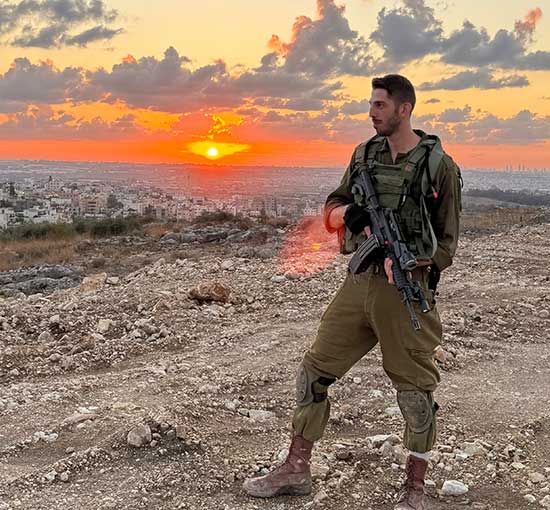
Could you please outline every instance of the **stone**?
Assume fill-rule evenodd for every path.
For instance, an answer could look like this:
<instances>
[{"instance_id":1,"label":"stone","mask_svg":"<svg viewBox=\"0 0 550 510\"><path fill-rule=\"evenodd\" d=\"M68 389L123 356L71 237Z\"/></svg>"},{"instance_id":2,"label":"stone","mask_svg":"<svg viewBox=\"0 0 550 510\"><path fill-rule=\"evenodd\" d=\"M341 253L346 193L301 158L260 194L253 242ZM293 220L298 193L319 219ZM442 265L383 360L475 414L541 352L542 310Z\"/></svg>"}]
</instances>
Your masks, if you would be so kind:
<instances>
[{"instance_id":1,"label":"stone","mask_svg":"<svg viewBox=\"0 0 550 510\"><path fill-rule=\"evenodd\" d=\"M540 502L540 505L544 508L550 508L550 495L546 495Z\"/></svg>"},{"instance_id":2,"label":"stone","mask_svg":"<svg viewBox=\"0 0 550 510\"><path fill-rule=\"evenodd\" d=\"M39 342L44 343L48 343L53 341L54 340L52 336L49 332L50 331L44 331L39 335L38 340Z\"/></svg>"},{"instance_id":3,"label":"stone","mask_svg":"<svg viewBox=\"0 0 550 510\"><path fill-rule=\"evenodd\" d=\"M319 490L321 491L317 492L313 500L314 505L317 505L328 499L329 496L328 495L325 490Z\"/></svg>"},{"instance_id":4,"label":"stone","mask_svg":"<svg viewBox=\"0 0 550 510\"><path fill-rule=\"evenodd\" d=\"M250 409L248 414L249 418L255 421L267 421L272 420L276 418L276 414L271 411L259 410Z\"/></svg>"},{"instance_id":5,"label":"stone","mask_svg":"<svg viewBox=\"0 0 550 510\"><path fill-rule=\"evenodd\" d=\"M58 473L54 470L50 471L44 476L45 481L49 482L51 483L55 481L57 474Z\"/></svg>"},{"instance_id":6,"label":"stone","mask_svg":"<svg viewBox=\"0 0 550 510\"><path fill-rule=\"evenodd\" d=\"M402 414L400 408L397 406L392 406L385 409L385 414L389 416L402 416Z\"/></svg>"},{"instance_id":7,"label":"stone","mask_svg":"<svg viewBox=\"0 0 550 510\"><path fill-rule=\"evenodd\" d=\"M538 318L547 319L550 317L550 311L545 309L543 310L541 310L538 315L540 317Z\"/></svg>"},{"instance_id":8,"label":"stone","mask_svg":"<svg viewBox=\"0 0 550 510\"><path fill-rule=\"evenodd\" d=\"M84 293L93 292L97 291L103 288L107 279L107 273L100 273L98 274L87 277L85 277L79 287L79 290Z\"/></svg>"},{"instance_id":9,"label":"stone","mask_svg":"<svg viewBox=\"0 0 550 510\"><path fill-rule=\"evenodd\" d=\"M56 363L60 361L62 357L61 354L57 353L52 353L48 358L49 361L53 363Z\"/></svg>"},{"instance_id":10,"label":"stone","mask_svg":"<svg viewBox=\"0 0 550 510\"><path fill-rule=\"evenodd\" d=\"M66 472L62 472L59 476L59 478L62 482L67 483L69 480L69 474Z\"/></svg>"},{"instance_id":11,"label":"stone","mask_svg":"<svg viewBox=\"0 0 550 510\"><path fill-rule=\"evenodd\" d=\"M399 436L393 435L389 435L381 434L367 437L367 440L372 448L380 448L384 443L388 441L392 443L392 444L396 444L400 442Z\"/></svg>"},{"instance_id":12,"label":"stone","mask_svg":"<svg viewBox=\"0 0 550 510\"><path fill-rule=\"evenodd\" d=\"M442 487L442 496L460 496L464 495L468 493L469 489L468 485L465 484L459 481L453 480L446 480Z\"/></svg>"},{"instance_id":13,"label":"stone","mask_svg":"<svg viewBox=\"0 0 550 510\"><path fill-rule=\"evenodd\" d=\"M532 504L536 502L537 501L535 497L531 494L528 494L524 496L524 499L530 504Z\"/></svg>"},{"instance_id":14,"label":"stone","mask_svg":"<svg viewBox=\"0 0 550 510\"><path fill-rule=\"evenodd\" d=\"M213 301L218 302L226 303L230 300L231 291L228 286L218 281L211 281L200 284L189 290L188 294L190 298L195 300L200 303Z\"/></svg>"},{"instance_id":15,"label":"stone","mask_svg":"<svg viewBox=\"0 0 550 510\"><path fill-rule=\"evenodd\" d=\"M143 424L136 426L130 430L127 436L127 444L132 447L139 448L144 446L150 443L152 439L151 430L148 425Z\"/></svg>"},{"instance_id":16,"label":"stone","mask_svg":"<svg viewBox=\"0 0 550 510\"><path fill-rule=\"evenodd\" d=\"M98 322L96 329L98 333L102 334L106 334L109 330L113 322L109 319L100 319Z\"/></svg>"},{"instance_id":17,"label":"stone","mask_svg":"<svg viewBox=\"0 0 550 510\"><path fill-rule=\"evenodd\" d=\"M470 456L482 456L486 455L487 452L483 446L477 442L466 442L462 447L463 452L469 455Z\"/></svg>"},{"instance_id":18,"label":"stone","mask_svg":"<svg viewBox=\"0 0 550 510\"><path fill-rule=\"evenodd\" d=\"M529 475L529 479L532 483L537 484L542 483L546 481L546 477L542 474L537 472L531 472Z\"/></svg>"},{"instance_id":19,"label":"stone","mask_svg":"<svg viewBox=\"0 0 550 510\"><path fill-rule=\"evenodd\" d=\"M92 421L98 418L100 416L95 413L76 413L65 419L62 423L62 427L69 427L87 421Z\"/></svg>"}]
</instances>

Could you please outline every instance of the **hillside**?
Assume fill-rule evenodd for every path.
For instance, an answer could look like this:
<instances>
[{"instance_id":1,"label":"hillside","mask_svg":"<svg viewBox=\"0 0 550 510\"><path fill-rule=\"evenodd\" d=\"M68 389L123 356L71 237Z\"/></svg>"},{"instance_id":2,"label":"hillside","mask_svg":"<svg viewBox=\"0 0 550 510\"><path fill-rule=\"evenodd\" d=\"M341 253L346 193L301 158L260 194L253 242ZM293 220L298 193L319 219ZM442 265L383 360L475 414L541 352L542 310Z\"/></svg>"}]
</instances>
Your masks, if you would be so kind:
<instances>
[{"instance_id":1,"label":"hillside","mask_svg":"<svg viewBox=\"0 0 550 510\"><path fill-rule=\"evenodd\" d=\"M327 434L314 450L315 485L311 497L263 501L250 499L241 491L242 478L276 465L289 438L288 425L293 407L295 370L316 329L320 315L345 276L346 258L334 255L334 243L313 227L296 234L271 229L260 236L237 236L232 244L184 244L180 235L157 243L125 245L123 258L104 261L93 271L91 265L70 285L50 293L25 295L18 290L0 301L0 509L219 509L230 510L327 508L387 510L403 475L403 452L392 434L401 435L402 426L393 390L382 369L379 350L367 357L331 390L333 408ZM442 383L435 396L440 405L439 440L429 473L430 505L435 510L468 508L510 510L550 507L550 337L550 223L506 227L486 233L468 231L462 238L455 264L443 275L438 304L445 330L441 357ZM222 284L216 289L220 302L203 302L189 290L214 280ZM469 485L468 494L458 497L441 496L444 480L457 480ZM122 239L94 244L95 257L108 249L114 253ZM130 430L134 441L147 443L138 449L127 444Z\"/></svg>"}]
</instances>

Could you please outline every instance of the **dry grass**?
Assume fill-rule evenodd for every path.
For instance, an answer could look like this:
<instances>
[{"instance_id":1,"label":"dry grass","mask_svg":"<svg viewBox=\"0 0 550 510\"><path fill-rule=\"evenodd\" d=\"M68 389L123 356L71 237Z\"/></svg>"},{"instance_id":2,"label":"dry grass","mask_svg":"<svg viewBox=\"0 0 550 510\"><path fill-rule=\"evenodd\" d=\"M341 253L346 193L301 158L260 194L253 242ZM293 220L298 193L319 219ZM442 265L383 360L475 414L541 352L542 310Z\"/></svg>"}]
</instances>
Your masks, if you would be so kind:
<instances>
[{"instance_id":1,"label":"dry grass","mask_svg":"<svg viewBox=\"0 0 550 510\"><path fill-rule=\"evenodd\" d=\"M175 223L150 223L143 226L143 232L149 236L157 239L161 237L168 232L172 232L181 230L182 225Z\"/></svg>"},{"instance_id":2,"label":"dry grass","mask_svg":"<svg viewBox=\"0 0 550 510\"><path fill-rule=\"evenodd\" d=\"M76 244L80 238L75 238L68 240L28 240L8 241L0 243L0 271L6 271L35 265L46 264L68 263L76 257Z\"/></svg>"},{"instance_id":3,"label":"dry grass","mask_svg":"<svg viewBox=\"0 0 550 510\"><path fill-rule=\"evenodd\" d=\"M461 219L461 225L463 230L489 230L497 228L508 227L515 225L523 225L539 223L545 215L541 209L515 208L509 209L497 209L471 214L464 214Z\"/></svg>"}]
</instances>

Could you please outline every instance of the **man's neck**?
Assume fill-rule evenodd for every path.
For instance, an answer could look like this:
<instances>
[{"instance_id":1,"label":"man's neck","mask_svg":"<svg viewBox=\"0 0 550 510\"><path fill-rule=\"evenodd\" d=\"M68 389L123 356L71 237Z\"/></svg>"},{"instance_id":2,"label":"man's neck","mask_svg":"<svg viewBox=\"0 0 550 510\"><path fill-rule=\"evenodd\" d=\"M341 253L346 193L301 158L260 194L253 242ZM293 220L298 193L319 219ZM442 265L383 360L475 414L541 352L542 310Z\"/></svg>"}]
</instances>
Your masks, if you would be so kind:
<instances>
[{"instance_id":1,"label":"man's neck","mask_svg":"<svg viewBox=\"0 0 550 510\"><path fill-rule=\"evenodd\" d=\"M395 161L397 154L399 153L403 154L408 152L414 148L421 141L421 137L414 132L410 126L399 130L387 137L388 142L391 152L393 161Z\"/></svg>"}]
</instances>

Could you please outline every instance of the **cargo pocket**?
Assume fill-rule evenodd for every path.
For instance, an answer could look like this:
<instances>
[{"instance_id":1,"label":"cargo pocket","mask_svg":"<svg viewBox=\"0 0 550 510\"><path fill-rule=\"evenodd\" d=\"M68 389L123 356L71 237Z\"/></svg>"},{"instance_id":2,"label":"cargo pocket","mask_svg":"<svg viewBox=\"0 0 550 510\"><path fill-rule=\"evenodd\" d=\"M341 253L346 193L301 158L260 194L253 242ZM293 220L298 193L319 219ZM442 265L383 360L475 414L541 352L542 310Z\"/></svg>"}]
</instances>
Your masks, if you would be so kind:
<instances>
[{"instance_id":1,"label":"cargo pocket","mask_svg":"<svg viewBox=\"0 0 550 510\"><path fill-rule=\"evenodd\" d=\"M421 389L430 390L434 388L440 381L440 376L434 357L434 351L433 349L429 351L414 349L409 349L409 354L415 365L414 374L414 384Z\"/></svg>"}]
</instances>

